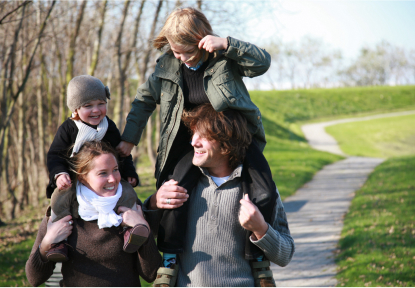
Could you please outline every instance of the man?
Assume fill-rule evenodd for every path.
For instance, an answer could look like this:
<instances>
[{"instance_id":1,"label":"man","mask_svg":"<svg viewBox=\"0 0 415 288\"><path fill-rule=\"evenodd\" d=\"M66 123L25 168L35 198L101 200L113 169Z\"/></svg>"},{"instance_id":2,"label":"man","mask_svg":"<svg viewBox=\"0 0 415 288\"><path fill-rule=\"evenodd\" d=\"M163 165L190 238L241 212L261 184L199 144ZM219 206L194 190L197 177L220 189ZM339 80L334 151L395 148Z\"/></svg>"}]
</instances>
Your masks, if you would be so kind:
<instances>
[{"instance_id":1,"label":"man","mask_svg":"<svg viewBox=\"0 0 415 288\"><path fill-rule=\"evenodd\" d=\"M272 274L268 267L270 263L265 259L285 267L290 261L294 252L294 242L290 234L286 217L278 191L270 191L268 197L261 198L264 194L259 195L254 191L246 192L243 159L252 139L245 120L237 111L231 110L217 113L209 103L183 115L182 120L193 131L192 144L194 151L192 163L202 171L194 189L188 195L185 189L177 185L177 181L171 180L163 184L158 191L145 202L148 214L157 209L173 209L181 207L187 201L187 226L183 253L178 254L178 263L177 286L243 286L272 285ZM246 259L249 251L255 251L255 247L262 254L257 258ZM258 202L263 212L249 199L250 193ZM263 280L257 280L255 269L262 271ZM270 206L263 205L259 199L271 199ZM159 226L155 225L152 229L156 235ZM268 224L263 215L269 215ZM245 236L249 230L248 238Z\"/></svg>"}]
</instances>

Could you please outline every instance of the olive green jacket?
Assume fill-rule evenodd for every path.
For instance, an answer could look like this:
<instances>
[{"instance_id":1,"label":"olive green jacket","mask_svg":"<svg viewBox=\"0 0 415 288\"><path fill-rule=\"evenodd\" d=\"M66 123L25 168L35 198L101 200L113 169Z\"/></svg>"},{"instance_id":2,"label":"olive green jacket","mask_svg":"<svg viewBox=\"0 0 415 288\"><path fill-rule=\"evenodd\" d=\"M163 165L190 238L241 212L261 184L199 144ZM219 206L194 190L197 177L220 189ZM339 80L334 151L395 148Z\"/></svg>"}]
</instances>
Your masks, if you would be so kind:
<instances>
[{"instance_id":1,"label":"olive green jacket","mask_svg":"<svg viewBox=\"0 0 415 288\"><path fill-rule=\"evenodd\" d=\"M250 96L243 82L242 77L255 77L263 74L268 70L271 60L270 55L264 50L259 48L252 44L228 37L228 49L216 52L205 71L204 76L204 87L207 95L214 109L219 112L228 109L235 109L240 111L248 121L248 128L263 151L266 143L265 135L260 112L257 106L251 101ZM168 155L179 128L184 105L183 92L183 80L180 67L182 63L171 54L165 53L157 61L155 71L146 82L139 87L130 112L127 117L127 122L122 136L122 140L138 145L148 119L159 103L161 116L160 139L155 174L157 180L165 164Z\"/></svg>"}]
</instances>

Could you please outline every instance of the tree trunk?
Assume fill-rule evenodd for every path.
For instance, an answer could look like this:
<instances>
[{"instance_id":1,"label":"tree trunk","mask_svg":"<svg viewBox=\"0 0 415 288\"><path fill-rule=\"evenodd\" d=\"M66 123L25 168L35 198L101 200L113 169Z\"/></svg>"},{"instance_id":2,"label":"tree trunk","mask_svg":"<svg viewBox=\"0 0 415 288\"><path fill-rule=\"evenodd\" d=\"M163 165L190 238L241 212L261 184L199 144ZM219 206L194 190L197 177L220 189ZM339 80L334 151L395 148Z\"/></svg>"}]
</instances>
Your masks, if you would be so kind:
<instances>
[{"instance_id":1,"label":"tree trunk","mask_svg":"<svg viewBox=\"0 0 415 288\"><path fill-rule=\"evenodd\" d=\"M26 156L25 151L25 125L26 119L25 115L26 109L26 102L24 98L24 93L18 98L18 112L17 133L18 137L16 145L17 145L17 156L18 160L17 179L16 196L18 204L16 207L16 212L18 216L27 204L26 199L27 199L26 195L28 190L27 187L25 164L24 166Z\"/></svg>"},{"instance_id":2,"label":"tree trunk","mask_svg":"<svg viewBox=\"0 0 415 288\"><path fill-rule=\"evenodd\" d=\"M11 84L8 92L11 97L9 106L7 109L7 114L2 117L3 121L0 131L0 151L4 150L3 149L4 143L4 138L5 130L8 126L15 107L16 101L19 96L23 91L25 87L31 72L31 66L37 49L39 45L50 14L56 2L57 1L53 1L43 22L41 26L40 31L36 40L36 43L30 55L31 55L29 62L25 69L24 74L21 85L19 85L16 93L13 93ZM9 79L13 79L13 74L12 71L9 75ZM24 7L23 10L24 12Z\"/></svg>"},{"instance_id":3,"label":"tree trunk","mask_svg":"<svg viewBox=\"0 0 415 288\"><path fill-rule=\"evenodd\" d=\"M122 120L121 114L123 110L124 84L125 79L124 74L122 70L122 55L121 46L123 30L124 26L128 13L128 9L130 2L129 0L124 1L124 6L120 25L115 46L117 47L116 58L117 56L118 79L117 96L115 104L114 111L113 119L116 124L121 127L120 123Z\"/></svg>"},{"instance_id":4,"label":"tree trunk","mask_svg":"<svg viewBox=\"0 0 415 288\"><path fill-rule=\"evenodd\" d=\"M98 62L102 36L102 32L104 24L106 10L108 1L106 0L104 1L103 1L100 13L100 18L99 23L97 29L97 35L94 43L94 47L91 64L88 71L88 74L92 76L94 75Z\"/></svg>"},{"instance_id":5,"label":"tree trunk","mask_svg":"<svg viewBox=\"0 0 415 288\"><path fill-rule=\"evenodd\" d=\"M86 1L82 1L77 17L75 27L71 34L68 52L67 56L66 77L66 84L73 78L73 69L75 57L76 47L76 41L79 34L80 27L83 19L85 7L86 7L87 1L85 0ZM66 105L62 105L63 111L62 119L62 123L66 118L68 114ZM63 87L62 95L61 95L63 99L65 99L66 93L66 85Z\"/></svg>"}]
</instances>

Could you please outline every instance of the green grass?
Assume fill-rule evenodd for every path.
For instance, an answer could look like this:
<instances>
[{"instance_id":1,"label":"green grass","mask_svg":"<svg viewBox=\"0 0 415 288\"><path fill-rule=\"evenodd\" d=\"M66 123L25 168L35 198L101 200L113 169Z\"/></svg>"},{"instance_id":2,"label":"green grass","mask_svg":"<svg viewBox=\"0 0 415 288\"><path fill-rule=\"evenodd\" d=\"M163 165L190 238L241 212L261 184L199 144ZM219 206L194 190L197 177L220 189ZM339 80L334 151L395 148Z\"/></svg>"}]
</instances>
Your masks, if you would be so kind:
<instances>
[{"instance_id":1,"label":"green grass","mask_svg":"<svg viewBox=\"0 0 415 288\"><path fill-rule=\"evenodd\" d=\"M268 116L281 119L287 123L294 123L298 122L323 120L334 118L344 118L348 116L355 116L361 114L379 114L385 112L404 110L415 110L415 86L378 87L358 87L327 89L292 90L280 91L250 91L253 102L257 104L263 114Z\"/></svg>"},{"instance_id":2,"label":"green grass","mask_svg":"<svg viewBox=\"0 0 415 288\"><path fill-rule=\"evenodd\" d=\"M397 156L411 155L415 154L415 115L411 115L383 118L358 122L345 123L327 127L326 131L334 137L338 142L342 150L347 154L351 155L375 157L386 158Z\"/></svg>"},{"instance_id":3,"label":"green grass","mask_svg":"<svg viewBox=\"0 0 415 288\"><path fill-rule=\"evenodd\" d=\"M30 286L25 274L25 264L28 258L35 239L35 236L16 244L11 244L4 246L0 248L0 272L1 270L0 286L4 287L9 286Z\"/></svg>"},{"instance_id":4,"label":"green grass","mask_svg":"<svg viewBox=\"0 0 415 288\"><path fill-rule=\"evenodd\" d=\"M337 277L340 286L354 287L359 286L415 286L415 215L414 211L415 203L415 155L396 158L391 158L376 168L362 188L356 194L345 220L341 239L339 243L341 251L337 258L339 270Z\"/></svg>"}]
</instances>

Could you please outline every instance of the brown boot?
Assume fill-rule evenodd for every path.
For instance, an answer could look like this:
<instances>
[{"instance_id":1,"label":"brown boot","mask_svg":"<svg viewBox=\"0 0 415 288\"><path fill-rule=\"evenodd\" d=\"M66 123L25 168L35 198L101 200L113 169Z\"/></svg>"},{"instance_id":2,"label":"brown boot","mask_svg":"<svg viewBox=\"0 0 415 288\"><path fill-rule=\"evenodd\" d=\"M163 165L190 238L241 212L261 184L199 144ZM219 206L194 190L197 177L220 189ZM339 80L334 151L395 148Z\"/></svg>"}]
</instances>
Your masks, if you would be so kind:
<instances>
[{"instance_id":1,"label":"brown boot","mask_svg":"<svg viewBox=\"0 0 415 288\"><path fill-rule=\"evenodd\" d=\"M170 268L164 267L160 267L157 272L157 276L153 284L153 287L175 287L177 278L178 270L179 268L177 264L172 264Z\"/></svg>"},{"instance_id":2,"label":"brown boot","mask_svg":"<svg viewBox=\"0 0 415 288\"><path fill-rule=\"evenodd\" d=\"M64 262L68 261L68 249L66 241L61 241L61 242L53 244L51 249L47 252L46 256L49 261L58 262Z\"/></svg>"},{"instance_id":3,"label":"brown boot","mask_svg":"<svg viewBox=\"0 0 415 288\"><path fill-rule=\"evenodd\" d=\"M132 253L136 252L147 239L149 235L149 229L146 225L140 224L137 225L131 228L126 229L124 232L124 243L123 250L128 253Z\"/></svg>"},{"instance_id":4,"label":"brown boot","mask_svg":"<svg viewBox=\"0 0 415 288\"><path fill-rule=\"evenodd\" d=\"M272 271L270 269L270 264L269 260L259 261L252 260L250 263L255 281L255 287L276 287L275 280L274 280Z\"/></svg>"}]
</instances>

